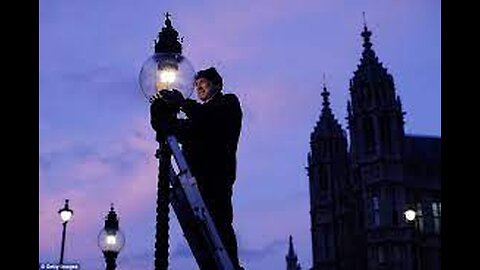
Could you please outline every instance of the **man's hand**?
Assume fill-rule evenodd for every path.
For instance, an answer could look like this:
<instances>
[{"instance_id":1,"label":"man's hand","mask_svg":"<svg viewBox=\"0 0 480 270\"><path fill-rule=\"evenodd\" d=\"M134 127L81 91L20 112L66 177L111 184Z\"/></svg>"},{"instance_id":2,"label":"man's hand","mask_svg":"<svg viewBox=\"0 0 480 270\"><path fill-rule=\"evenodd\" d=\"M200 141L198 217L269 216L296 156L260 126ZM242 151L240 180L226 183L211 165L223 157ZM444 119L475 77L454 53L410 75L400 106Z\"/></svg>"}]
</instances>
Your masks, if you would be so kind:
<instances>
[{"instance_id":1,"label":"man's hand","mask_svg":"<svg viewBox=\"0 0 480 270\"><path fill-rule=\"evenodd\" d=\"M177 119L176 116L179 111L180 104L183 104L184 100L182 94L176 90L171 91L167 90L161 90L150 98L151 105L150 106L151 124L153 128L157 133L157 140L163 140L167 134L171 134L172 133L171 129Z\"/></svg>"},{"instance_id":2,"label":"man's hand","mask_svg":"<svg viewBox=\"0 0 480 270\"><path fill-rule=\"evenodd\" d=\"M152 104L158 99L160 98L160 94L157 92L156 94L152 95L149 99L149 103Z\"/></svg>"},{"instance_id":3,"label":"man's hand","mask_svg":"<svg viewBox=\"0 0 480 270\"><path fill-rule=\"evenodd\" d=\"M185 98L183 96L178 90L174 89L172 90L162 90L159 92L160 96L167 104L172 105L177 107L181 107L184 103L185 102Z\"/></svg>"}]
</instances>

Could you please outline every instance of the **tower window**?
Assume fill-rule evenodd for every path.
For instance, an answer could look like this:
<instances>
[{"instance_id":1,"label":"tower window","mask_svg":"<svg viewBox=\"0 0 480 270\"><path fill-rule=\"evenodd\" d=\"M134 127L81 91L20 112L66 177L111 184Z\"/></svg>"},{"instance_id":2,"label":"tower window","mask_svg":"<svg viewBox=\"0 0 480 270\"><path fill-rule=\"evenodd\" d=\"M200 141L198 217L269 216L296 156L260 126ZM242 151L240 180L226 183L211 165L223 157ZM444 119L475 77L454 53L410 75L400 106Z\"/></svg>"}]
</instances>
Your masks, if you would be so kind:
<instances>
[{"instance_id":1,"label":"tower window","mask_svg":"<svg viewBox=\"0 0 480 270\"><path fill-rule=\"evenodd\" d=\"M372 223L374 227L379 227L380 225L380 212L379 197L377 196L373 196L372 199Z\"/></svg>"},{"instance_id":2,"label":"tower window","mask_svg":"<svg viewBox=\"0 0 480 270\"><path fill-rule=\"evenodd\" d=\"M393 152L392 139L392 132L389 120L389 118L387 118L385 119L386 131L385 129L386 135L386 140L388 152L391 153Z\"/></svg>"},{"instance_id":3,"label":"tower window","mask_svg":"<svg viewBox=\"0 0 480 270\"><path fill-rule=\"evenodd\" d=\"M358 107L362 106L364 102L364 100L363 93L360 91L359 90L357 97L357 101L356 103Z\"/></svg>"},{"instance_id":4,"label":"tower window","mask_svg":"<svg viewBox=\"0 0 480 270\"><path fill-rule=\"evenodd\" d=\"M325 225L320 225L319 243L320 247L320 257L323 259L328 259L329 257L329 243L328 239L330 232L328 225L324 224Z\"/></svg>"},{"instance_id":5,"label":"tower window","mask_svg":"<svg viewBox=\"0 0 480 270\"><path fill-rule=\"evenodd\" d=\"M391 136L391 132L389 122L389 117L386 115L380 117L380 132L381 140L384 146L387 153L392 153Z\"/></svg>"},{"instance_id":6,"label":"tower window","mask_svg":"<svg viewBox=\"0 0 480 270\"><path fill-rule=\"evenodd\" d=\"M396 262L402 261L401 255L400 252L400 247L401 246L395 245L393 247L393 257Z\"/></svg>"},{"instance_id":7,"label":"tower window","mask_svg":"<svg viewBox=\"0 0 480 270\"><path fill-rule=\"evenodd\" d=\"M421 232L425 231L424 230L424 219L422 205L421 203L417 203L417 213L418 219L417 217L418 223L418 230Z\"/></svg>"},{"instance_id":8,"label":"tower window","mask_svg":"<svg viewBox=\"0 0 480 270\"><path fill-rule=\"evenodd\" d=\"M365 137L365 141L364 141L366 152L369 153L374 151L374 147L375 141L374 133L373 122L371 117L367 117L364 119Z\"/></svg>"},{"instance_id":9,"label":"tower window","mask_svg":"<svg viewBox=\"0 0 480 270\"><path fill-rule=\"evenodd\" d=\"M326 260L327 259L330 257L329 252L329 242L328 240L329 236L328 232L323 236L325 236L324 239L325 256Z\"/></svg>"},{"instance_id":10,"label":"tower window","mask_svg":"<svg viewBox=\"0 0 480 270\"><path fill-rule=\"evenodd\" d=\"M396 191L395 187L391 187L390 192L391 192L392 208L392 224L396 226L397 224L398 226L398 213L396 207Z\"/></svg>"},{"instance_id":11,"label":"tower window","mask_svg":"<svg viewBox=\"0 0 480 270\"><path fill-rule=\"evenodd\" d=\"M385 263L385 251L383 246L378 246L378 261L380 264Z\"/></svg>"},{"instance_id":12,"label":"tower window","mask_svg":"<svg viewBox=\"0 0 480 270\"><path fill-rule=\"evenodd\" d=\"M326 191L328 188L328 174L326 168L327 167L321 167L320 172L320 180L319 178L320 186L320 190L322 191Z\"/></svg>"},{"instance_id":13,"label":"tower window","mask_svg":"<svg viewBox=\"0 0 480 270\"><path fill-rule=\"evenodd\" d=\"M371 93L368 88L365 88L364 90L365 94L366 104L367 107L371 105L372 104L372 100Z\"/></svg>"},{"instance_id":14,"label":"tower window","mask_svg":"<svg viewBox=\"0 0 480 270\"><path fill-rule=\"evenodd\" d=\"M385 102L384 93L387 90L383 88L379 88L378 91L378 95L379 101L380 103L384 103Z\"/></svg>"},{"instance_id":15,"label":"tower window","mask_svg":"<svg viewBox=\"0 0 480 270\"><path fill-rule=\"evenodd\" d=\"M441 203L439 202L432 202L432 210L434 225L434 232L438 234L440 233L440 229L441 213Z\"/></svg>"}]
</instances>

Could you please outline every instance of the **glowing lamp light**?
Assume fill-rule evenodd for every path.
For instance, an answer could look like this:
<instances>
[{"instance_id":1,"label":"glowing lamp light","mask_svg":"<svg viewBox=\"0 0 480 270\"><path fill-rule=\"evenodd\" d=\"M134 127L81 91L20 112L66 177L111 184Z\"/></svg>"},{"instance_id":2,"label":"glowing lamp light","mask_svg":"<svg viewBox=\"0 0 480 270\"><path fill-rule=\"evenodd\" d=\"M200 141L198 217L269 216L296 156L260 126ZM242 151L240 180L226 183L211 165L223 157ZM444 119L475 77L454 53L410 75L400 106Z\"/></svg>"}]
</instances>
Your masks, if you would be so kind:
<instances>
[{"instance_id":1,"label":"glowing lamp light","mask_svg":"<svg viewBox=\"0 0 480 270\"><path fill-rule=\"evenodd\" d=\"M58 211L59 215L60 213L60 217L63 223L67 222L71 219L73 215L73 211L70 209L68 204L69 200L67 200L69 199L65 200L65 204L63 208Z\"/></svg>"},{"instance_id":2,"label":"glowing lamp light","mask_svg":"<svg viewBox=\"0 0 480 270\"><path fill-rule=\"evenodd\" d=\"M114 211L113 204L106 218L104 228L100 232L98 236L98 245L103 252L109 252L118 253L124 247L125 243L125 236L119 228L118 220L116 212Z\"/></svg>"},{"instance_id":3,"label":"glowing lamp light","mask_svg":"<svg viewBox=\"0 0 480 270\"><path fill-rule=\"evenodd\" d=\"M154 96L161 90L170 90L175 89L181 92L184 98L190 97L193 92L195 72L188 59L182 55L177 53L155 53L146 60L142 66L139 76L139 81L142 92L147 100Z\"/></svg>"},{"instance_id":4,"label":"glowing lamp light","mask_svg":"<svg viewBox=\"0 0 480 270\"><path fill-rule=\"evenodd\" d=\"M410 209L409 209L404 212L404 213L406 220L410 222L415 220L416 216L416 212L414 210Z\"/></svg>"},{"instance_id":5,"label":"glowing lamp light","mask_svg":"<svg viewBox=\"0 0 480 270\"><path fill-rule=\"evenodd\" d=\"M62 211L60 214L61 219L63 222L67 222L71 219L72 215L72 212L70 211Z\"/></svg>"},{"instance_id":6,"label":"glowing lamp light","mask_svg":"<svg viewBox=\"0 0 480 270\"><path fill-rule=\"evenodd\" d=\"M112 235L108 235L106 238L106 244L109 245L115 245L117 241L116 240L116 236Z\"/></svg>"},{"instance_id":7,"label":"glowing lamp light","mask_svg":"<svg viewBox=\"0 0 480 270\"><path fill-rule=\"evenodd\" d=\"M123 234L120 230L108 230L102 229L104 230L101 230L98 236L98 244L100 248L103 252L110 251L116 252L118 253L124 246L125 242L125 238Z\"/></svg>"},{"instance_id":8,"label":"glowing lamp light","mask_svg":"<svg viewBox=\"0 0 480 270\"><path fill-rule=\"evenodd\" d=\"M161 83L171 84L175 82L176 76L176 71L171 69L165 69L167 70L162 70L158 72L160 77L159 79Z\"/></svg>"}]
</instances>

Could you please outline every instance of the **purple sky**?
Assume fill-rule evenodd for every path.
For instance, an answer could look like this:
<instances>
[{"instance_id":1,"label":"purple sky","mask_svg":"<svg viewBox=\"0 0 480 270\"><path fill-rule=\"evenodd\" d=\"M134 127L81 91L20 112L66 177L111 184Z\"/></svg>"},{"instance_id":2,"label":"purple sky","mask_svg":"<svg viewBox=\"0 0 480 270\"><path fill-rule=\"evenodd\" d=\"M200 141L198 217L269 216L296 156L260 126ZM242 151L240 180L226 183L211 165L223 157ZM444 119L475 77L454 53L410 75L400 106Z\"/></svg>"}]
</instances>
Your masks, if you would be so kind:
<instances>
[{"instance_id":1,"label":"purple sky","mask_svg":"<svg viewBox=\"0 0 480 270\"><path fill-rule=\"evenodd\" d=\"M281 0L229 1L213 0L179 1L73 0L69 1L49 0L40 2L40 112L39 187L40 191L39 254L41 262L58 262L60 250L61 223L57 213L65 198L70 198L74 216L67 229L65 260L81 263L82 269L103 269L103 258L95 241L111 202L115 204L128 243L118 257L118 269L153 269L157 161L153 155L156 148L155 135L149 124L149 110L138 85L137 79L142 64L153 51L152 42L163 23L163 12L170 11L174 26L184 38L184 53L196 69L215 65L224 77L226 92L236 93L240 98L244 114L243 128L238 151L238 176L234 193L235 222L241 259L249 270L284 268L289 234L293 235L300 263L304 269L311 266L308 181L305 169L311 131L320 114L322 74L325 73L334 113L344 128L349 81L361 56L362 11L366 11L366 18L376 53L392 75L406 112L406 133L441 136L441 110L440 1L392 0L388 1L330 0L285 1ZM194 262L173 211L171 217L171 269L195 269Z\"/></svg>"}]
</instances>

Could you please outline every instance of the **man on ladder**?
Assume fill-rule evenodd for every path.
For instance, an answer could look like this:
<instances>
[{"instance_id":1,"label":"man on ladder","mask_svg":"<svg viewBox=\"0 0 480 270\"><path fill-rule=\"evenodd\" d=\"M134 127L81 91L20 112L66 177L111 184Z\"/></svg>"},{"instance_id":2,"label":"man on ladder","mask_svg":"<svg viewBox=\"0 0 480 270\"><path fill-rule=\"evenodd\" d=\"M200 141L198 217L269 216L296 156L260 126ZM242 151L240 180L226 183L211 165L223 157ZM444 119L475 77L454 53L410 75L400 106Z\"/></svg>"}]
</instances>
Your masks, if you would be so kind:
<instances>
[{"instance_id":1,"label":"man on ladder","mask_svg":"<svg viewBox=\"0 0 480 270\"><path fill-rule=\"evenodd\" d=\"M232 189L236 178L236 152L241 129L242 115L241 107L237 97L233 94L222 94L223 80L216 69L212 67L198 72L195 77L196 81L195 87L200 103L190 99L184 99L181 93L175 90L169 91L163 89L160 93L161 97L153 101L151 107L151 125L157 131L157 135L165 132L161 125L161 102L184 111L187 118L183 119L172 118L168 120L168 131L177 138L182 147L182 151L192 173L209 214L232 263L235 270L242 269L239 264L236 238L233 227ZM212 260L199 260L201 270L219 269ZM190 232L185 232L187 239ZM192 249L192 242L188 241Z\"/></svg>"}]
</instances>

